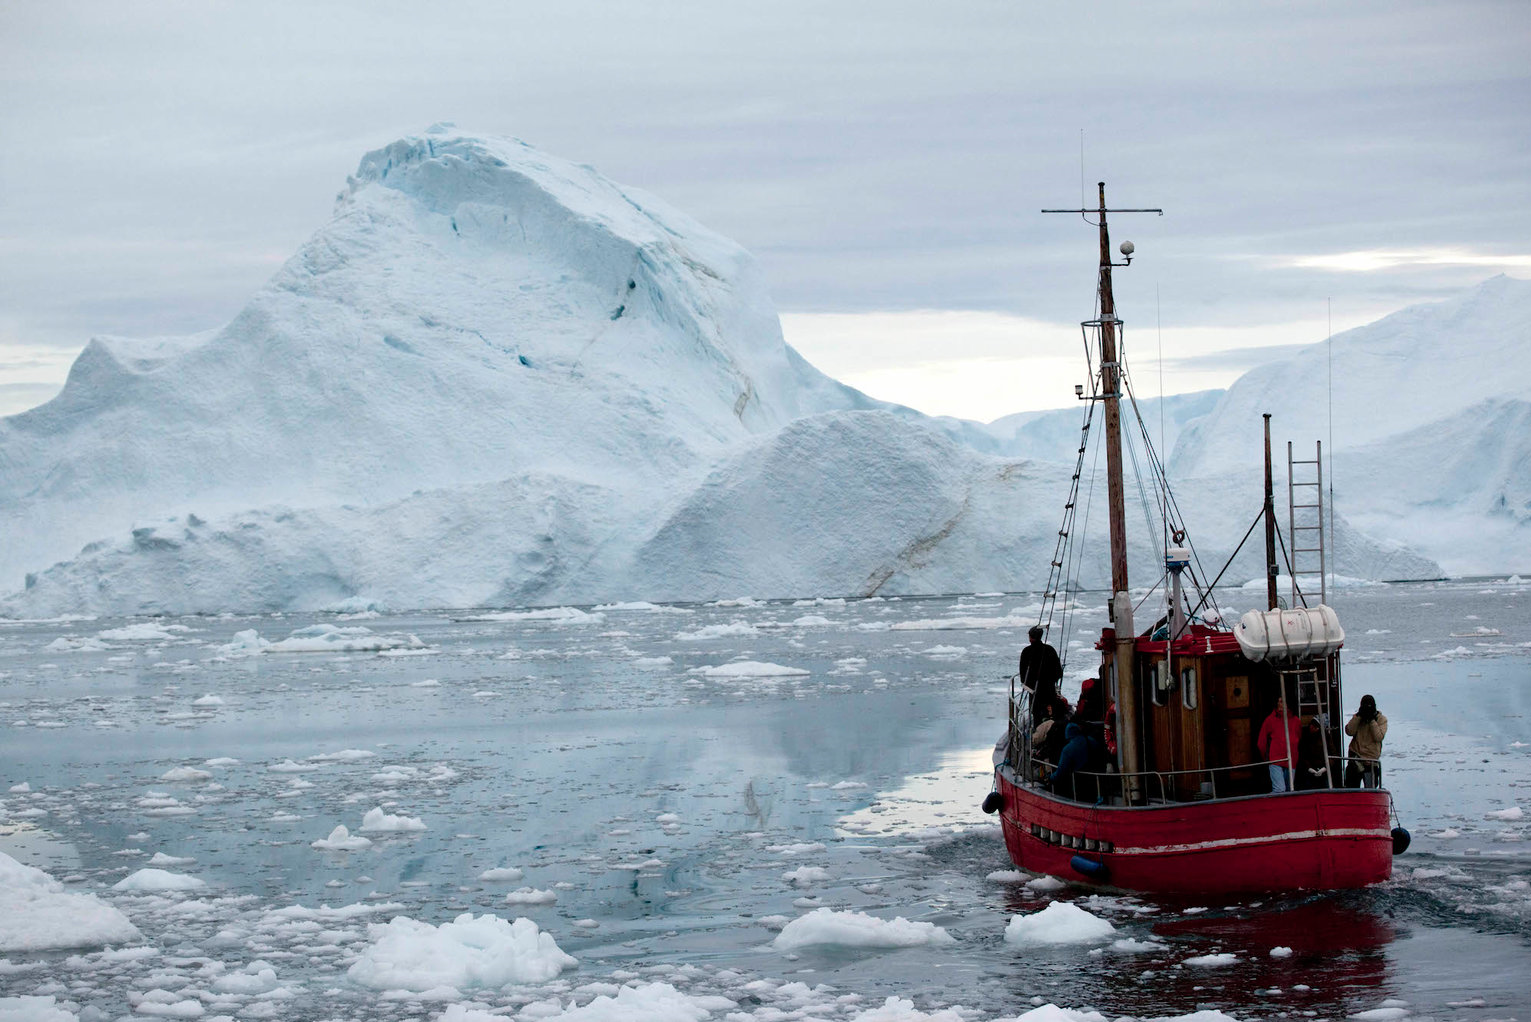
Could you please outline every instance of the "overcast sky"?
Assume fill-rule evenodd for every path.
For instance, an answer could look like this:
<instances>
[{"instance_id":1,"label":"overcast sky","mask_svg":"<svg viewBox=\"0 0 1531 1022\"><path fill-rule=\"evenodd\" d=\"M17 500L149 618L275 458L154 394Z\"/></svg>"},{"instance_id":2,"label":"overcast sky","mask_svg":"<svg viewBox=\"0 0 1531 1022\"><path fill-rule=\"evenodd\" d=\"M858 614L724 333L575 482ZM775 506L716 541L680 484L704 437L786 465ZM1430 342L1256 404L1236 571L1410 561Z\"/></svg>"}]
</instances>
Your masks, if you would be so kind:
<instances>
[{"instance_id":1,"label":"overcast sky","mask_svg":"<svg viewBox=\"0 0 1531 1022\"><path fill-rule=\"evenodd\" d=\"M1113 235L1135 241L1139 257L1117 282L1142 377L1162 338L1168 391L1223 385L1253 361L1248 348L1322 340L1330 309L1337 330L1503 273L1531 274L1531 2L1031 3L1007 0L948 3L485 2L32 3L0 2L0 413L49 398L91 334L167 335L220 327L329 214L335 195L364 152L439 120L522 139L659 195L752 250L763 264L789 338L822 368L881 397L975 419L1070 402L1078 324L1092 306L1094 240L1077 218L1040 216L1038 209L1079 204L1082 131L1085 181L1106 180L1113 205L1165 207L1165 217L1122 217Z\"/></svg>"}]
</instances>

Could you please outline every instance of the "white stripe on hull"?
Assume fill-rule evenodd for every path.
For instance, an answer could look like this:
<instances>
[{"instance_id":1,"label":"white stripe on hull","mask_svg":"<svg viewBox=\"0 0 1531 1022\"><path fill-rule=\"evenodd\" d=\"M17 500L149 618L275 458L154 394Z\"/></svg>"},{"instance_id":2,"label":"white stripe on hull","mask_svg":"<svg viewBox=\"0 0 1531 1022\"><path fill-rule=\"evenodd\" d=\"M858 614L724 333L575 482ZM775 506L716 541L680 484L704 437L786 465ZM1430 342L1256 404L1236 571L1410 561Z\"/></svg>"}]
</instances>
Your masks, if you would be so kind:
<instances>
[{"instance_id":1,"label":"white stripe on hull","mask_svg":"<svg viewBox=\"0 0 1531 1022\"><path fill-rule=\"evenodd\" d=\"M1130 847L1116 846L1113 853L1117 855L1146 855L1169 854L1278 843L1334 837L1339 838L1368 838L1391 841L1391 832L1385 829L1373 828L1330 828L1332 829L1299 831L1253 837L1220 839L1207 841L1142 847Z\"/></svg>"}]
</instances>

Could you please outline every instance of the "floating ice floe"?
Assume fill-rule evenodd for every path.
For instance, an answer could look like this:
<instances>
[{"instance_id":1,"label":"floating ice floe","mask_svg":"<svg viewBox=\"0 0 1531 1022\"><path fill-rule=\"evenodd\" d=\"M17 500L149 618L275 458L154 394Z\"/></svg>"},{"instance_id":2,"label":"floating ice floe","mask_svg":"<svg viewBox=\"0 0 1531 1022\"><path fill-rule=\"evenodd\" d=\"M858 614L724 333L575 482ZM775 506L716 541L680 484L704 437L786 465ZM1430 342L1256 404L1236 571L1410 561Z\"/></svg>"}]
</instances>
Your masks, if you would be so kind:
<instances>
[{"instance_id":1,"label":"floating ice floe","mask_svg":"<svg viewBox=\"0 0 1531 1022\"><path fill-rule=\"evenodd\" d=\"M1021 608L1006 615L997 617L957 616L896 622L889 627L896 631L969 630L1024 629L1036 624L1034 608Z\"/></svg>"},{"instance_id":2,"label":"floating ice floe","mask_svg":"<svg viewBox=\"0 0 1531 1022\"><path fill-rule=\"evenodd\" d=\"M46 652L94 652L103 651L113 648L105 642L95 637L81 636L59 636L42 648Z\"/></svg>"},{"instance_id":3,"label":"floating ice floe","mask_svg":"<svg viewBox=\"0 0 1531 1022\"><path fill-rule=\"evenodd\" d=\"M54 996L34 996L0 997L0 1022L78 1022L78 1016L72 1011L58 1005Z\"/></svg>"},{"instance_id":4,"label":"floating ice floe","mask_svg":"<svg viewBox=\"0 0 1531 1022\"><path fill-rule=\"evenodd\" d=\"M1235 964L1238 960L1237 956L1231 953L1224 952L1192 957L1185 960L1184 965L1196 967L1220 967Z\"/></svg>"},{"instance_id":5,"label":"floating ice floe","mask_svg":"<svg viewBox=\"0 0 1531 1022\"><path fill-rule=\"evenodd\" d=\"M617 603L597 605L592 609L597 612L645 612L689 615L696 612L688 608L656 604L644 601L630 601Z\"/></svg>"},{"instance_id":6,"label":"floating ice floe","mask_svg":"<svg viewBox=\"0 0 1531 1022\"><path fill-rule=\"evenodd\" d=\"M551 890L524 887L506 894L504 899L507 904L530 905L549 905L557 902L557 894Z\"/></svg>"},{"instance_id":7,"label":"floating ice floe","mask_svg":"<svg viewBox=\"0 0 1531 1022\"><path fill-rule=\"evenodd\" d=\"M180 766L167 771L160 776L159 780L174 782L191 782L211 779L212 774L208 771L186 766Z\"/></svg>"},{"instance_id":8,"label":"floating ice floe","mask_svg":"<svg viewBox=\"0 0 1531 1022\"><path fill-rule=\"evenodd\" d=\"M186 626L177 624L163 625L152 622L144 622L118 628L104 630L97 633L99 639L111 641L171 641L178 637L177 633L183 634L191 630Z\"/></svg>"},{"instance_id":9,"label":"floating ice floe","mask_svg":"<svg viewBox=\"0 0 1531 1022\"><path fill-rule=\"evenodd\" d=\"M488 988L497 989L512 983L542 983L556 978L563 970L577 967L577 960L561 950L551 935L541 931L533 921L521 917L512 922L487 914L478 917L467 912L438 927L403 916L396 917L387 924L369 924L371 943L347 972L351 981L374 990L405 990L418 992L447 987L463 990Z\"/></svg>"},{"instance_id":10,"label":"floating ice floe","mask_svg":"<svg viewBox=\"0 0 1531 1022\"><path fill-rule=\"evenodd\" d=\"M744 621L735 621L730 623L707 625L694 630L678 632L674 637L677 641L705 641L714 639L736 637L755 637L759 635L758 629L753 625Z\"/></svg>"},{"instance_id":11,"label":"floating ice floe","mask_svg":"<svg viewBox=\"0 0 1531 1022\"><path fill-rule=\"evenodd\" d=\"M203 708L216 707L225 705L225 701L219 696L215 694L204 694L204 695L192 701L192 706Z\"/></svg>"},{"instance_id":12,"label":"floating ice floe","mask_svg":"<svg viewBox=\"0 0 1531 1022\"><path fill-rule=\"evenodd\" d=\"M783 873L782 878L795 886L804 887L826 882L832 878L828 870L822 867L804 866L797 869Z\"/></svg>"},{"instance_id":13,"label":"floating ice floe","mask_svg":"<svg viewBox=\"0 0 1531 1022\"><path fill-rule=\"evenodd\" d=\"M191 865L197 861L194 857L171 856L163 852L157 852L149 861L148 865L154 867L165 867Z\"/></svg>"},{"instance_id":14,"label":"floating ice floe","mask_svg":"<svg viewBox=\"0 0 1531 1022\"><path fill-rule=\"evenodd\" d=\"M296 773L314 771L320 769L319 766L307 763L299 763L289 758L267 766L267 771L277 773Z\"/></svg>"},{"instance_id":15,"label":"floating ice floe","mask_svg":"<svg viewBox=\"0 0 1531 1022\"><path fill-rule=\"evenodd\" d=\"M373 751L358 749L345 749L331 753L318 754L307 757L309 762L348 762L373 758L377 755Z\"/></svg>"},{"instance_id":16,"label":"floating ice floe","mask_svg":"<svg viewBox=\"0 0 1531 1022\"><path fill-rule=\"evenodd\" d=\"M425 646L416 636L386 635L374 633L364 626L343 627L327 624L317 624L293 631L287 639L265 644L261 649L267 653L281 653L382 651L403 648L419 648Z\"/></svg>"},{"instance_id":17,"label":"floating ice floe","mask_svg":"<svg viewBox=\"0 0 1531 1022\"><path fill-rule=\"evenodd\" d=\"M226 973L213 981L212 986L213 993L231 994L245 996L256 996L272 992L278 987L278 979L275 970L270 964L261 959L248 964L238 972Z\"/></svg>"},{"instance_id":18,"label":"floating ice floe","mask_svg":"<svg viewBox=\"0 0 1531 1022\"><path fill-rule=\"evenodd\" d=\"M343 825L337 825L327 838L319 839L312 842L310 846L316 849L346 851L363 849L372 845L372 840L358 835L351 835L347 827Z\"/></svg>"},{"instance_id":19,"label":"floating ice floe","mask_svg":"<svg viewBox=\"0 0 1531 1022\"><path fill-rule=\"evenodd\" d=\"M1062 944L1095 942L1111 938L1117 930L1110 922L1068 902L1053 902L1040 911L1027 915L1014 915L1005 929L1005 942L1017 944Z\"/></svg>"},{"instance_id":20,"label":"floating ice floe","mask_svg":"<svg viewBox=\"0 0 1531 1022\"><path fill-rule=\"evenodd\" d=\"M1112 950L1125 953L1136 953L1166 950L1167 945L1152 941L1147 941L1130 938L1115 940L1111 945Z\"/></svg>"},{"instance_id":21,"label":"floating ice floe","mask_svg":"<svg viewBox=\"0 0 1531 1022\"><path fill-rule=\"evenodd\" d=\"M486 870L479 874L478 879L484 881L518 881L524 877L524 870L514 867L497 867Z\"/></svg>"},{"instance_id":22,"label":"floating ice floe","mask_svg":"<svg viewBox=\"0 0 1531 1022\"><path fill-rule=\"evenodd\" d=\"M67 892L59 882L43 871L23 864L0 851L0 952L29 952L54 949L83 948L141 940L140 932L123 913L90 894Z\"/></svg>"},{"instance_id":23,"label":"floating ice floe","mask_svg":"<svg viewBox=\"0 0 1531 1022\"><path fill-rule=\"evenodd\" d=\"M943 928L927 922L912 922L902 917L886 920L856 911L837 911L821 907L788 923L772 942L779 951L826 945L868 948L894 948L953 943L954 939Z\"/></svg>"},{"instance_id":24,"label":"floating ice floe","mask_svg":"<svg viewBox=\"0 0 1531 1022\"><path fill-rule=\"evenodd\" d=\"M1501 821L1517 821L1523 819L1525 815L1524 811L1517 805L1500 810L1490 811L1485 814L1485 819L1489 819Z\"/></svg>"},{"instance_id":25,"label":"floating ice floe","mask_svg":"<svg viewBox=\"0 0 1531 1022\"><path fill-rule=\"evenodd\" d=\"M198 889L206 886L206 882L199 878L170 872L159 868L143 868L133 873L114 884L112 889L116 891L140 893L160 893L184 891Z\"/></svg>"},{"instance_id":26,"label":"floating ice floe","mask_svg":"<svg viewBox=\"0 0 1531 1022\"><path fill-rule=\"evenodd\" d=\"M366 833L392 833L425 831L428 827L418 818L388 814L380 807L376 807L365 813L360 831Z\"/></svg>"},{"instance_id":27,"label":"floating ice floe","mask_svg":"<svg viewBox=\"0 0 1531 1022\"><path fill-rule=\"evenodd\" d=\"M715 666L704 666L691 669L686 673L716 679L750 679L809 676L811 671L772 663L753 661L739 661Z\"/></svg>"},{"instance_id":28,"label":"floating ice floe","mask_svg":"<svg viewBox=\"0 0 1531 1022\"><path fill-rule=\"evenodd\" d=\"M499 622L536 621L562 625L590 625L603 623L605 619L604 614L587 612L571 607L557 607L528 610L493 612L459 618L456 620L470 622Z\"/></svg>"}]
</instances>

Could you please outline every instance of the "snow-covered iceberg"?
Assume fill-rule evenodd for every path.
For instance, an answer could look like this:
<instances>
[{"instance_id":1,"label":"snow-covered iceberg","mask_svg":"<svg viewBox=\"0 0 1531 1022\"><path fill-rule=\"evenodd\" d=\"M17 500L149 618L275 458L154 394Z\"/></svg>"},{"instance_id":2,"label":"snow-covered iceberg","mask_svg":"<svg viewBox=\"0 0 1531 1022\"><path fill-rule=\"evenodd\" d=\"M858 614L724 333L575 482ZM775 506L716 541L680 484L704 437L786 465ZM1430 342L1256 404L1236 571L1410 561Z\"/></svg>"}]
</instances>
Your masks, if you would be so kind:
<instances>
[{"instance_id":1,"label":"snow-covered iceberg","mask_svg":"<svg viewBox=\"0 0 1531 1022\"><path fill-rule=\"evenodd\" d=\"M354 534L380 524L368 511L419 494L479 484L503 487L408 504L381 525L404 533L386 559L498 504L517 509L492 523L499 538L528 537L495 558L493 582L476 575L456 585L455 601L483 602L512 580L590 556L620 506L624 520L705 468L722 446L808 413L877 404L813 369L784 343L757 266L744 249L656 199L514 140L472 137L441 126L368 153L338 199L334 215L224 329L191 339L141 341L98 336L81 353L56 399L0 423L0 525L29 540L0 550L0 578L8 588L103 536L133 535L87 548L83 556L119 554L135 567L128 578L64 597L98 605L150 604L156 562L199 564L179 574L194 603L291 602L292 593L349 595Z\"/></svg>"},{"instance_id":2,"label":"snow-covered iceberg","mask_svg":"<svg viewBox=\"0 0 1531 1022\"><path fill-rule=\"evenodd\" d=\"M1 612L29 618L85 611L102 614L591 604L612 601L996 591L1038 587L1045 581L1072 466L1056 459L1070 427L1065 412L980 426L879 403L820 374L785 344L755 263L743 249L652 197L514 140L472 137L440 125L367 154L339 197L334 215L224 329L182 340L93 339L53 402L0 421L0 527L28 541L0 547ZM1244 433L1258 434L1257 405L1281 396L1281 375L1264 375L1270 387L1171 398L1182 503L1210 572L1234 546L1259 502L1258 458L1248 459ZM1397 528L1374 540L1375 514L1342 490L1335 542L1342 572L1372 579L1440 574ZM1519 507L1513 451L1487 463L1510 480L1476 488L1473 507ZM1102 513L1091 516L1080 580L1088 586L1107 577ZM1156 536L1130 531L1138 578L1157 577ZM1491 282L1486 293L1511 313L1525 307L1520 282ZM1258 574L1258 552L1247 549L1234 577ZM1525 415L1503 394L1499 418ZM1311 389L1310 357L1295 384Z\"/></svg>"}]
</instances>

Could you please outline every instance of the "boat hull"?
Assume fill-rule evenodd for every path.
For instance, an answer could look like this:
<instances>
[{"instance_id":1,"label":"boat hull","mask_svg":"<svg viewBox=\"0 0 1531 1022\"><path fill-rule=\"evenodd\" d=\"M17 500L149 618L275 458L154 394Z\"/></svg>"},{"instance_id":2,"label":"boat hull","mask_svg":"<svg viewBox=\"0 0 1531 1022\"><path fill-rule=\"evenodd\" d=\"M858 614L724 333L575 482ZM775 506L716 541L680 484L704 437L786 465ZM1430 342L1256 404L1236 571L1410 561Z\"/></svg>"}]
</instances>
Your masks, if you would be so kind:
<instances>
[{"instance_id":1,"label":"boat hull","mask_svg":"<svg viewBox=\"0 0 1531 1022\"><path fill-rule=\"evenodd\" d=\"M1390 798L1384 789L1329 789L1142 807L1096 806L1059 799L1040 789L1017 784L1003 770L996 773L1002 829L1010 857L1019 868L1075 881L1146 893L1195 894L1234 894L1273 891L1348 889L1388 880L1392 869Z\"/></svg>"}]
</instances>

